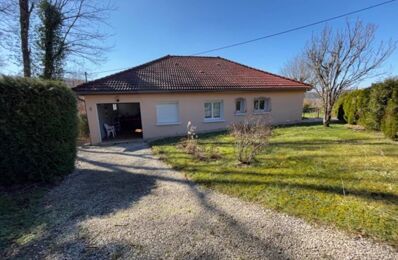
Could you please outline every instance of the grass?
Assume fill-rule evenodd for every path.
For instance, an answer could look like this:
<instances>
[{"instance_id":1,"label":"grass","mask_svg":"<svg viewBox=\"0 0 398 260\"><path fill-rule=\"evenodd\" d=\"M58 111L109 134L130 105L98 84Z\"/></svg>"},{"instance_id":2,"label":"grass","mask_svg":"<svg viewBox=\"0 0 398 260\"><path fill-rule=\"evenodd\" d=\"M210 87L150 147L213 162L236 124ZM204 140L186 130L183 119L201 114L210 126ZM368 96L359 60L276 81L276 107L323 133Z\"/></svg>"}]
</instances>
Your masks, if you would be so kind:
<instances>
[{"instance_id":1,"label":"grass","mask_svg":"<svg viewBox=\"0 0 398 260\"><path fill-rule=\"evenodd\" d=\"M180 139L166 139L153 143L153 150L176 169L183 171L194 181L212 189L255 203L306 219L307 221L331 225L354 233L390 243L394 246L398 246L398 144L383 138L381 133L365 131L354 131L335 124L328 128L320 126L297 126L274 129L270 145L265 152L259 155L256 162L248 166L239 166L234 151L234 139L226 133L209 134L199 137L199 144L204 147L217 146L222 159L210 161L198 160L187 154L177 144Z\"/></svg>"},{"instance_id":2,"label":"grass","mask_svg":"<svg viewBox=\"0 0 398 260\"><path fill-rule=\"evenodd\" d=\"M34 239L35 236L41 232L41 230L45 224L43 220L37 214L39 210L39 202L49 189L43 185L34 185L32 186L20 187L11 191L2 189L0 192L0 251L3 251L10 246L10 244L15 243L23 245Z\"/></svg>"},{"instance_id":3,"label":"grass","mask_svg":"<svg viewBox=\"0 0 398 260\"><path fill-rule=\"evenodd\" d=\"M302 115L302 118L305 119L321 118L323 117L323 113L321 110L318 114L318 112L310 112L304 113L303 111Z\"/></svg>"}]
</instances>

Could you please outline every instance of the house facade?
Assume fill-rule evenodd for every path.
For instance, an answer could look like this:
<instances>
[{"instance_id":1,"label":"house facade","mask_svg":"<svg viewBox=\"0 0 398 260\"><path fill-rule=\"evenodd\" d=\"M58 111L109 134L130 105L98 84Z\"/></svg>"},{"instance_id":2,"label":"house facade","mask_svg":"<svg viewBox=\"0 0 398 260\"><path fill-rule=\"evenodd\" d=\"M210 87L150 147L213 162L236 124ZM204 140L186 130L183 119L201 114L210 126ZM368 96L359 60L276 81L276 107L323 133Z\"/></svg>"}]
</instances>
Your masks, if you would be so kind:
<instances>
[{"instance_id":1,"label":"house facade","mask_svg":"<svg viewBox=\"0 0 398 260\"><path fill-rule=\"evenodd\" d=\"M301 119L304 94L310 87L309 85L256 69L228 60L218 57L176 56L166 56L161 58L125 71L90 82L79 85L74 89L78 95L84 97L89 125L91 144L97 144L107 140L137 138L149 139L186 134L186 125L189 120L197 127L197 132L206 132L219 130L227 128L232 122L242 120L249 116L267 116L275 124L287 123L297 121Z\"/></svg>"}]
</instances>

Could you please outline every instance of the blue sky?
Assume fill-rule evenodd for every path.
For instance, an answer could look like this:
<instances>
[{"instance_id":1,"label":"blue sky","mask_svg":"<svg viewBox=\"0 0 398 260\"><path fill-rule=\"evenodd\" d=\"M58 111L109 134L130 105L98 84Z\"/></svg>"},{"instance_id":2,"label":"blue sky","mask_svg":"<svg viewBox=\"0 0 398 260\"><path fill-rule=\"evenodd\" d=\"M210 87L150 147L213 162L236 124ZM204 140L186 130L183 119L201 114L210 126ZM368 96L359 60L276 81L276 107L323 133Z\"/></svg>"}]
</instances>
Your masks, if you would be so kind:
<instances>
[{"instance_id":1,"label":"blue sky","mask_svg":"<svg viewBox=\"0 0 398 260\"><path fill-rule=\"evenodd\" d=\"M134 66L168 54L187 55L233 43L281 31L297 26L302 25L382 2L384 0L357 0L353 1L301 0L260 1L228 0L113 0L117 9L113 12L109 21L110 27L105 30L114 35L105 44L114 46L107 54L107 61L99 65L91 65L84 69L89 72L102 71ZM301 51L313 34L321 31L324 25L318 25L310 28L236 47L207 54L213 56L220 56L275 73L279 72L281 67L290 59ZM398 12L398 2L396 2L349 17L350 20L360 19L366 23L378 24L377 39L387 41L391 39L398 41L398 20L395 16ZM398 50L390 58L383 68L390 75L398 75ZM328 24L339 29L344 26L345 18ZM109 74L114 72L89 74L91 79ZM368 85L371 81L367 80L360 85Z\"/></svg>"}]
</instances>

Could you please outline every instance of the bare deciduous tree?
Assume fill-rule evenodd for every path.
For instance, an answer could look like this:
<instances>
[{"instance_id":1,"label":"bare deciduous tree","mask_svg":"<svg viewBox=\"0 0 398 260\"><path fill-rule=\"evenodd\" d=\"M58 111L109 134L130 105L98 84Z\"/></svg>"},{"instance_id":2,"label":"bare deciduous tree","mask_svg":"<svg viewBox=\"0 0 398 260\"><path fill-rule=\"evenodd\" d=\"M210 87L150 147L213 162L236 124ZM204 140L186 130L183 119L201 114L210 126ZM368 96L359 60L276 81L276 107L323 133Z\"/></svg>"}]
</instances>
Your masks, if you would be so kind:
<instances>
[{"instance_id":1,"label":"bare deciduous tree","mask_svg":"<svg viewBox=\"0 0 398 260\"><path fill-rule=\"evenodd\" d=\"M26 0L19 0L19 11L20 15L19 19L20 27L21 51L22 55L23 68L24 76L27 77L31 77L31 52L29 43L29 39L30 21L32 12L34 7L34 3L32 1Z\"/></svg>"},{"instance_id":2,"label":"bare deciduous tree","mask_svg":"<svg viewBox=\"0 0 398 260\"><path fill-rule=\"evenodd\" d=\"M304 52L304 61L310 72L311 77L311 81L322 100L324 112L323 122L324 126L329 126L331 119L332 109L339 96L345 91L355 86L365 79L371 77L378 76L377 71L395 49L395 43L391 42L387 44L380 42L378 45L375 38L376 26L371 24L365 25L362 22L358 21L353 24L347 22L345 30L333 31L330 27L326 26L321 34L314 36Z\"/></svg>"},{"instance_id":3,"label":"bare deciduous tree","mask_svg":"<svg viewBox=\"0 0 398 260\"><path fill-rule=\"evenodd\" d=\"M0 3L0 13L2 14L9 13L11 10L12 4L9 0L5 1L6 0L1 0Z\"/></svg>"},{"instance_id":4,"label":"bare deciduous tree","mask_svg":"<svg viewBox=\"0 0 398 260\"><path fill-rule=\"evenodd\" d=\"M104 41L109 35L100 29L99 24L106 24L106 19L112 8L108 1L92 0L47 0L51 5L57 7L62 16L60 34L57 45L59 47L53 52L54 60L63 64L69 64L71 63L80 64L86 61L93 62L98 62L103 60L103 52L108 49L104 44ZM20 0L16 2L13 0L0 0L0 8L8 6L9 2L12 10L9 15L5 16L4 26L0 26L0 30L7 36L2 38L7 38L7 44L1 43L13 59L18 65L22 61L25 77L30 75L29 71L44 71L44 64L36 60L43 61L43 50L37 45L31 45L32 42L37 42L38 34L36 30L42 27L35 7L42 1L40 0ZM14 20L21 21L17 24ZM28 30L33 27L35 30ZM36 61L31 62L32 58ZM39 68L36 67L38 63Z\"/></svg>"},{"instance_id":5,"label":"bare deciduous tree","mask_svg":"<svg viewBox=\"0 0 398 260\"><path fill-rule=\"evenodd\" d=\"M43 6L55 11L52 13L59 13L59 19L51 19L58 23L42 23L40 26L41 37L38 45L39 49L38 51L42 66L43 76L46 78L59 78L64 70L63 65L72 62L78 63L82 61L89 61L95 63L102 60L104 50L108 49L103 44L105 39L108 35L98 30L98 23L104 24L108 14L112 9L109 4L96 0L42 0L40 7L41 21L49 21L49 17L44 14ZM48 43L48 38L42 32L52 32L54 42ZM48 46L53 46L49 50ZM53 18L58 17L54 15Z\"/></svg>"},{"instance_id":6,"label":"bare deciduous tree","mask_svg":"<svg viewBox=\"0 0 398 260\"><path fill-rule=\"evenodd\" d=\"M72 58L84 59L94 63L100 61L103 56L103 52L107 49L104 45L104 41L109 35L98 29L98 24L106 24L106 20L109 13L113 8L111 6L108 1L88 0L52 0L51 2L58 7L62 14L62 26L63 24L61 43L63 50L59 49L59 54L63 51Z\"/></svg>"},{"instance_id":7,"label":"bare deciduous tree","mask_svg":"<svg viewBox=\"0 0 398 260\"><path fill-rule=\"evenodd\" d=\"M300 55L295 57L291 60L287 62L281 70L281 74L289 78L302 82L309 84L312 84L313 78L312 74L308 67L308 65L305 61L305 57L304 55Z\"/></svg>"}]
</instances>

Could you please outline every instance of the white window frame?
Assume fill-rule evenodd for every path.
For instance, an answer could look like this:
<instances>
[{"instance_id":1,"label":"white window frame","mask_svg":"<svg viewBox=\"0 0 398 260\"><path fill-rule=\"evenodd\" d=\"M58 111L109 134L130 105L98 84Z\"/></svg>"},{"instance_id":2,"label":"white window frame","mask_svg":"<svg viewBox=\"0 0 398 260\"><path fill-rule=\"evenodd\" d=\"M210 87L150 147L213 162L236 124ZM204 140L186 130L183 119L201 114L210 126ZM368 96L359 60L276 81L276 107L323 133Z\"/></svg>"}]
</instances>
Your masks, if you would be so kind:
<instances>
[{"instance_id":1,"label":"white window frame","mask_svg":"<svg viewBox=\"0 0 398 260\"><path fill-rule=\"evenodd\" d=\"M166 102L160 102L157 104L156 105L156 125L160 126L173 125L179 125L180 123L180 119L179 102L177 101L170 101ZM158 112L159 106L164 105L169 105L171 104L175 104L177 108L177 120L175 121L164 122L159 122L159 116Z\"/></svg>"},{"instance_id":2,"label":"white window frame","mask_svg":"<svg viewBox=\"0 0 398 260\"><path fill-rule=\"evenodd\" d=\"M235 115L245 115L247 111L247 103L245 98L237 98L235 101ZM237 103L240 102L241 102L241 109L239 110L236 109ZM243 104L243 109L242 107Z\"/></svg>"},{"instance_id":3,"label":"white window frame","mask_svg":"<svg viewBox=\"0 0 398 260\"><path fill-rule=\"evenodd\" d=\"M203 119L204 117L204 122L221 122L225 121L224 118L224 105L223 100L212 100L204 102L203 107L204 114ZM220 117L214 117L214 106L216 103L220 103ZM206 117L206 104L211 104L211 117L207 118Z\"/></svg>"},{"instance_id":4,"label":"white window frame","mask_svg":"<svg viewBox=\"0 0 398 260\"><path fill-rule=\"evenodd\" d=\"M269 97L257 97L259 98L254 98L253 103L253 110L254 114L264 113L268 113L272 111L271 100L271 98ZM260 101L264 100L264 109L256 109L255 105L256 101L258 101L260 105Z\"/></svg>"}]
</instances>

